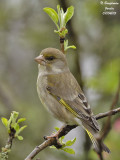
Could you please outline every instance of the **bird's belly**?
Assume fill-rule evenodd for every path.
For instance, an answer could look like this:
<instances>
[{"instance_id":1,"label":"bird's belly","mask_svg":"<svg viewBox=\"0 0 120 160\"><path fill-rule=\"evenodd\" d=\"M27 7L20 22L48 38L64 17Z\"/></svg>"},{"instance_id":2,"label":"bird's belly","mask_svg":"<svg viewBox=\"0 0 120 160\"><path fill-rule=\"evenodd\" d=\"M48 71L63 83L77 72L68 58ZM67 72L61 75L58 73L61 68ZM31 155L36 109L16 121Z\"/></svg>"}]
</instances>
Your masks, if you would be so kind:
<instances>
[{"instance_id":1,"label":"bird's belly","mask_svg":"<svg viewBox=\"0 0 120 160\"><path fill-rule=\"evenodd\" d=\"M75 116L71 113L62 105L53 97L47 93L47 95L43 90L39 95L39 97L42 103L49 112L56 118L61 121L67 123L65 124L73 125L77 124L76 119L75 121Z\"/></svg>"},{"instance_id":2,"label":"bird's belly","mask_svg":"<svg viewBox=\"0 0 120 160\"><path fill-rule=\"evenodd\" d=\"M46 100L44 104L43 102L43 104L52 115L59 120L66 123L70 125L74 125L77 124L75 118L73 114L72 114L62 105L55 99L50 94L49 96L48 94L47 99L49 99L48 101ZM43 101L42 99L41 97L41 101Z\"/></svg>"},{"instance_id":3,"label":"bird's belly","mask_svg":"<svg viewBox=\"0 0 120 160\"><path fill-rule=\"evenodd\" d=\"M75 116L71 113L62 105L51 95L48 92L46 88L47 84L47 81L44 77L44 81L40 76L37 82L38 83L37 88L38 94L40 99L42 103L53 116L59 120L66 123L70 125L74 125L77 124Z\"/></svg>"}]
</instances>

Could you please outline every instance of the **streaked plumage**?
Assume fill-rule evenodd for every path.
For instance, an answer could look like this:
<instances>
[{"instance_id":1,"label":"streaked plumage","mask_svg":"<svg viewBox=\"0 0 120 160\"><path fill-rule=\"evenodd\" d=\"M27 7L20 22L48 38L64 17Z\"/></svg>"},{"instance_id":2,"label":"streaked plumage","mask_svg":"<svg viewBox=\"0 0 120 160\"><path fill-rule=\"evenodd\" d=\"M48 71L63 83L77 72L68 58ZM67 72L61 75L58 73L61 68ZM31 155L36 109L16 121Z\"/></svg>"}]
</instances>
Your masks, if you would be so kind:
<instances>
[{"instance_id":1,"label":"streaked plumage","mask_svg":"<svg viewBox=\"0 0 120 160\"><path fill-rule=\"evenodd\" d=\"M38 65L39 73L38 71L37 88L38 94L41 101L44 106L51 112L53 116L60 120L69 125L81 125L87 132L89 136L93 143L94 147L98 153L100 150L96 137L98 135L99 127L99 126L93 114L85 96L78 83L70 71L68 67L65 55L60 51L58 49L52 48L45 48L35 60L39 63ZM101 145L103 150L109 153L110 152L108 148L103 144Z\"/></svg>"}]
</instances>

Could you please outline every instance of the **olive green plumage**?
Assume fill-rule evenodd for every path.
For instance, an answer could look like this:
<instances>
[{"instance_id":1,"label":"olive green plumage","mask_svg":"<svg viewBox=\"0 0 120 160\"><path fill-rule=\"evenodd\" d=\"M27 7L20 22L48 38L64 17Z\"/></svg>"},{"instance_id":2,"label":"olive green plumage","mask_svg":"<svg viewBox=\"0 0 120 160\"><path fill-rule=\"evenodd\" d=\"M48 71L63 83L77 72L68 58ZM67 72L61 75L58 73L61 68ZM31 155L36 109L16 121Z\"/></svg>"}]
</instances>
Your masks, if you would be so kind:
<instances>
[{"instance_id":1,"label":"olive green plumage","mask_svg":"<svg viewBox=\"0 0 120 160\"><path fill-rule=\"evenodd\" d=\"M87 132L93 144L96 151L99 152L101 151L100 147L105 151L109 153L110 151L102 142L101 147L98 143L97 138L99 130L99 126L93 114L85 96L78 83L70 71L68 67L66 58L64 54L60 51L58 49L52 48L46 48L41 52L39 56L34 59L38 62L38 70L39 68L37 83L37 89L39 97L42 103L52 114L55 117L59 120L69 125L81 125Z\"/></svg>"}]
</instances>

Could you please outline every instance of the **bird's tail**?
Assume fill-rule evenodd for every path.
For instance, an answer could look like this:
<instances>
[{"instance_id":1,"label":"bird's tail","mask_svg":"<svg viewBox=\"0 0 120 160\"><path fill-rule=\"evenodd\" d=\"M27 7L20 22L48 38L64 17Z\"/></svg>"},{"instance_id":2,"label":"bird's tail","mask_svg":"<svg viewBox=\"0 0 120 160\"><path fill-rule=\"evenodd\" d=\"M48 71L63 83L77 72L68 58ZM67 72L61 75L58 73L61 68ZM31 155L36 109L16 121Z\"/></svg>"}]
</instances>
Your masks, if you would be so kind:
<instances>
[{"instance_id":1,"label":"bird's tail","mask_svg":"<svg viewBox=\"0 0 120 160\"><path fill-rule=\"evenodd\" d=\"M90 138L97 153L100 153L102 151L106 151L104 152L110 153L110 150L109 149L104 143L100 144L96 138L95 139L95 135L94 137L87 129L84 130L86 130L88 135L89 135Z\"/></svg>"}]
</instances>

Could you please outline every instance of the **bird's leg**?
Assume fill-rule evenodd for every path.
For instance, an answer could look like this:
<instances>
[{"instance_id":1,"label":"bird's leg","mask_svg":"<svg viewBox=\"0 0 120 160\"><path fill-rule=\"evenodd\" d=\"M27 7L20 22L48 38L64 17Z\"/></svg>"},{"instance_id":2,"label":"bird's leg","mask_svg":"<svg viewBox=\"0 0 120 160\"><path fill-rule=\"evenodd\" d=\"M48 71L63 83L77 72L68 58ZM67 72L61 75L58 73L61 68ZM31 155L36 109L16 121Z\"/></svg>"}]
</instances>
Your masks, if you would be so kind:
<instances>
[{"instance_id":1,"label":"bird's leg","mask_svg":"<svg viewBox=\"0 0 120 160\"><path fill-rule=\"evenodd\" d=\"M59 139L61 136L60 135L64 129L67 125L64 124L57 132L52 134L53 135L48 136L44 136L44 139L47 140L54 138L55 138L55 142L54 146L59 149L60 147L61 149L62 145L59 141Z\"/></svg>"},{"instance_id":2,"label":"bird's leg","mask_svg":"<svg viewBox=\"0 0 120 160\"><path fill-rule=\"evenodd\" d=\"M58 141L58 137L59 133L57 132L55 133L53 133L49 136L44 136L44 139L47 140L52 138L56 138Z\"/></svg>"},{"instance_id":3,"label":"bird's leg","mask_svg":"<svg viewBox=\"0 0 120 160\"><path fill-rule=\"evenodd\" d=\"M53 138L55 138L58 142L59 138L59 134L60 134L64 127L66 127L66 124L64 124L56 133L52 133L52 135L48 136L44 136L44 139L47 140Z\"/></svg>"},{"instance_id":4,"label":"bird's leg","mask_svg":"<svg viewBox=\"0 0 120 160\"><path fill-rule=\"evenodd\" d=\"M54 145L55 147L59 149L60 147L61 149L62 145L59 141L59 138L63 136L64 134L64 136L71 130L77 127L79 125L68 125L64 124L56 133L51 135L52 136L44 136L45 141L46 140L49 140L55 138Z\"/></svg>"}]
</instances>

